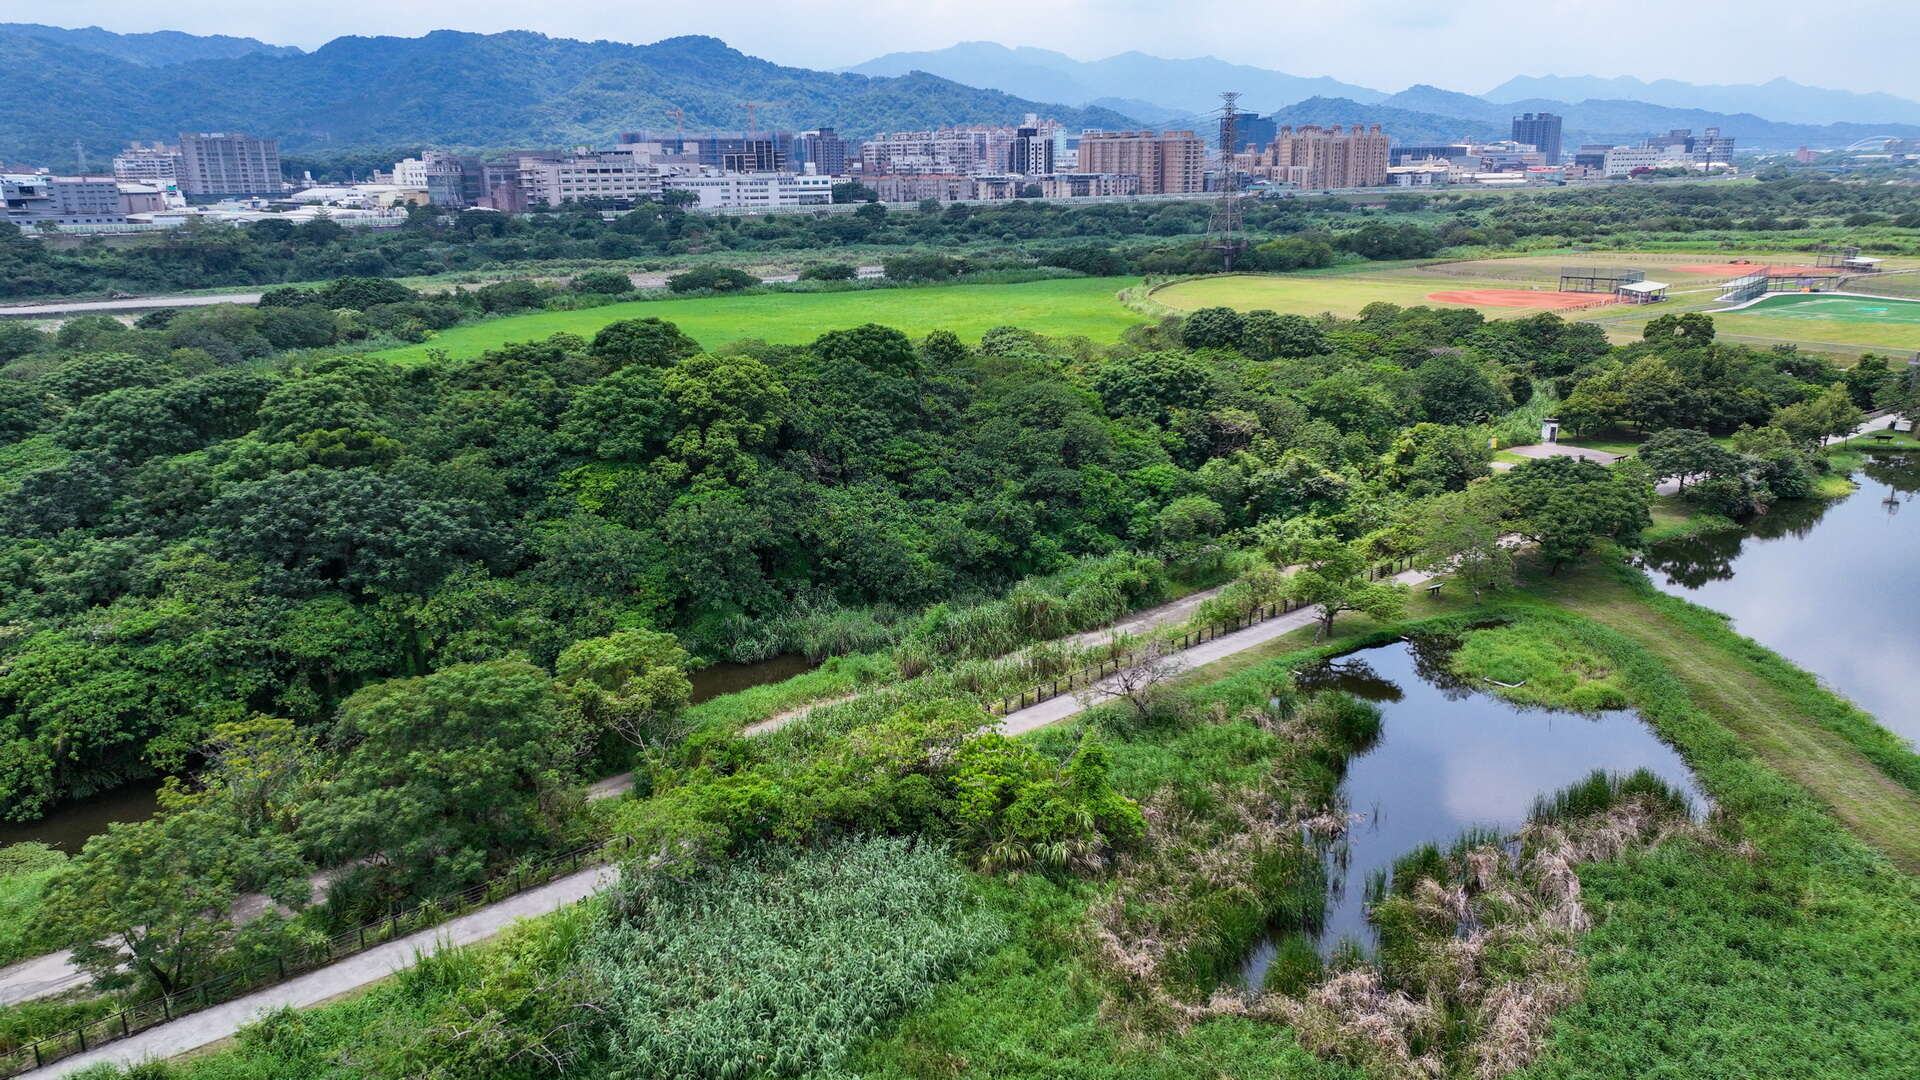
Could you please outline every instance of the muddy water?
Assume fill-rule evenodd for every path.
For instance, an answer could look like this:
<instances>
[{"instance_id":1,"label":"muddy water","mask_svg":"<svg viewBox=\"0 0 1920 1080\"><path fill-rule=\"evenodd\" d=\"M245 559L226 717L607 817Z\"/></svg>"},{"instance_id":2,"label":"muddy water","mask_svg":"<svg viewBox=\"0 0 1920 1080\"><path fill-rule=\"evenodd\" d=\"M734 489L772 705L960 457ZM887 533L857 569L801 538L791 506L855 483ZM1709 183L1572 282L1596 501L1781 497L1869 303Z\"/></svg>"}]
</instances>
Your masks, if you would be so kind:
<instances>
[{"instance_id":1,"label":"muddy water","mask_svg":"<svg viewBox=\"0 0 1920 1080\"><path fill-rule=\"evenodd\" d=\"M157 807L158 778L129 784L91 797L63 803L39 820L28 822L0 822L0 846L25 841L41 842L74 854L93 836L105 831L107 823L140 821L152 815ZM755 686L779 682L810 670L814 664L801 655L785 655L750 664L716 663L693 673L691 701L697 703Z\"/></svg>"},{"instance_id":2,"label":"muddy water","mask_svg":"<svg viewBox=\"0 0 1920 1080\"><path fill-rule=\"evenodd\" d=\"M1488 827L1509 833L1523 824L1535 798L1584 778L1597 769L1625 773L1644 768L1706 802L1678 755L1629 710L1584 715L1516 706L1467 686L1444 670L1445 652L1441 647L1403 642L1349 654L1300 675L1302 688L1339 689L1379 704L1383 714L1382 734L1373 749L1351 759L1342 789L1351 812L1361 818L1352 827L1344 858L1334 861L1324 922L1308 931L1324 956L1349 937L1370 950L1376 942L1365 916L1364 893L1369 874L1388 870L1395 859L1427 841L1446 847L1468 828ZM1275 950L1272 939L1260 943L1243 962L1241 985L1258 989Z\"/></svg>"},{"instance_id":3,"label":"muddy water","mask_svg":"<svg viewBox=\"0 0 1920 1080\"><path fill-rule=\"evenodd\" d=\"M156 778L131 783L88 797L61 804L43 818L33 822L0 822L0 846L29 840L45 843L70 854L77 853L89 838L105 831L108 823L144 820L155 812L160 781Z\"/></svg>"}]
</instances>

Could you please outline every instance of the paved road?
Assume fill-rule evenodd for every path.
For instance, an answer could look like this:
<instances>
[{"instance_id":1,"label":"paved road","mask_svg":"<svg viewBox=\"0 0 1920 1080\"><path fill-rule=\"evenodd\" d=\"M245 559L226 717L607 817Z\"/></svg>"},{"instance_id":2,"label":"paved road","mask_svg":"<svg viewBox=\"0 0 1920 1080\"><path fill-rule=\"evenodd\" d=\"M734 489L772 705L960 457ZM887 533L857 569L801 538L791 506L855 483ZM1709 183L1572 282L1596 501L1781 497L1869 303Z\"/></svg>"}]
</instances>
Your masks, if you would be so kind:
<instances>
[{"instance_id":1,"label":"paved road","mask_svg":"<svg viewBox=\"0 0 1920 1080\"><path fill-rule=\"evenodd\" d=\"M55 318L85 314L136 311L155 309L203 306L228 303L241 304L257 304L262 294L258 291L207 295L142 297L108 300L72 301L38 304L0 306L0 317L31 318Z\"/></svg>"},{"instance_id":2,"label":"paved road","mask_svg":"<svg viewBox=\"0 0 1920 1080\"><path fill-rule=\"evenodd\" d=\"M220 304L256 304L263 294L258 290L205 295L132 297L117 299L68 301L15 305L0 305L0 318L55 319L86 314L141 311L157 309L205 306ZM634 274L630 276L638 288L663 288L672 271ZM883 277L882 267L876 265L857 267L857 279L871 280ZM761 280L766 283L784 283L799 280L796 273L765 276Z\"/></svg>"},{"instance_id":3,"label":"paved road","mask_svg":"<svg viewBox=\"0 0 1920 1080\"><path fill-rule=\"evenodd\" d=\"M64 1076L103 1062L123 1067L146 1060L173 1057L227 1037L264 1014L285 1007L310 1006L377 981L412 966L419 957L489 938L521 919L547 914L590 896L613 883L619 873L616 866L601 866L581 871L434 927L354 955L327 967L221 1005L188 1016L23 1075L34 1080Z\"/></svg>"},{"instance_id":4,"label":"paved road","mask_svg":"<svg viewBox=\"0 0 1920 1080\"><path fill-rule=\"evenodd\" d=\"M1294 630L1313 625L1316 620L1316 609L1309 607L1285 614L1247 628L1202 643L1176 654L1174 658L1182 670L1191 670L1268 642ZM1098 704L1118 696L1118 676L1112 676L1094 684L1094 693L1066 694L1008 714L1002 719L1001 730L1007 735L1020 735L1069 718L1091 707L1083 698ZM1424 583L1436 575L1411 569L1395 576L1393 582L1411 586Z\"/></svg>"},{"instance_id":5,"label":"paved road","mask_svg":"<svg viewBox=\"0 0 1920 1080\"><path fill-rule=\"evenodd\" d=\"M0 969L0 1006L8 1006L24 1001L60 994L81 987L89 981L89 977L71 963L68 951L61 951L21 961Z\"/></svg>"},{"instance_id":6,"label":"paved road","mask_svg":"<svg viewBox=\"0 0 1920 1080\"><path fill-rule=\"evenodd\" d=\"M1226 586L1222 585L1193 593L1183 598L1137 612L1111 625L1057 639L1055 643L1072 648L1085 648L1101 644L1115 636L1136 634L1172 623L1185 622L1207 600L1218 594ZM751 724L742 729L743 736L754 736L775 730L807 715L813 710L853 700L860 695L847 694L802 705Z\"/></svg>"}]
</instances>

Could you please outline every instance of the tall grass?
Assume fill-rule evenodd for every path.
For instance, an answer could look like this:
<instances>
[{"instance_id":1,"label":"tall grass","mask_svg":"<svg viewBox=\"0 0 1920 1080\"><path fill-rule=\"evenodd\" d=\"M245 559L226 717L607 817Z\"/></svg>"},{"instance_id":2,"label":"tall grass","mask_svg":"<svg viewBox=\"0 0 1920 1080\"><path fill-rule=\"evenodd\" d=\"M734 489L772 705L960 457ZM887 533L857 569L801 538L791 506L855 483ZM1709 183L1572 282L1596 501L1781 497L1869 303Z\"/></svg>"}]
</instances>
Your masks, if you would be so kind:
<instances>
[{"instance_id":1,"label":"tall grass","mask_svg":"<svg viewBox=\"0 0 1920 1080\"><path fill-rule=\"evenodd\" d=\"M50 951L63 943L49 937L39 926L38 917L45 888L66 864L68 858L61 852L41 843L23 842L0 848L0 966Z\"/></svg>"},{"instance_id":2,"label":"tall grass","mask_svg":"<svg viewBox=\"0 0 1920 1080\"><path fill-rule=\"evenodd\" d=\"M842 841L811 852L767 851L719 866L692 880L648 879L632 883L621 916L598 926L586 948L590 970L607 994L612 1074L640 1077L792 1076L837 1070L857 1041L877 1033L896 1013L930 996L943 977L992 948L1006 931L1003 923L977 903L965 871L939 846L893 838Z\"/></svg>"}]
</instances>

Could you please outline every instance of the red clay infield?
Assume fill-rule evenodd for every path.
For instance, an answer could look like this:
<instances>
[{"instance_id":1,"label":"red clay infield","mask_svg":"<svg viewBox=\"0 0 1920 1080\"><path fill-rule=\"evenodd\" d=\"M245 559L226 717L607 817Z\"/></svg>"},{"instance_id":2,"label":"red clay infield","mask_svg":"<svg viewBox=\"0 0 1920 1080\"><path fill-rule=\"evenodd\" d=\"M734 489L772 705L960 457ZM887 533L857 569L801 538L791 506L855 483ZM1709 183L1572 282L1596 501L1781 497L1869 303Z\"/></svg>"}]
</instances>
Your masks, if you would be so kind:
<instances>
[{"instance_id":1,"label":"red clay infield","mask_svg":"<svg viewBox=\"0 0 1920 1080\"><path fill-rule=\"evenodd\" d=\"M1425 298L1433 302L1478 306L1555 309L1559 310L1598 304L1612 301L1606 294L1516 289L1469 289L1428 293Z\"/></svg>"},{"instance_id":2,"label":"red clay infield","mask_svg":"<svg viewBox=\"0 0 1920 1080\"><path fill-rule=\"evenodd\" d=\"M1783 276L1794 275L1834 275L1837 269L1800 266L1786 266L1752 263L1722 263L1675 266L1668 269L1685 273L1718 276L1742 276L1765 269L1771 274Z\"/></svg>"}]
</instances>

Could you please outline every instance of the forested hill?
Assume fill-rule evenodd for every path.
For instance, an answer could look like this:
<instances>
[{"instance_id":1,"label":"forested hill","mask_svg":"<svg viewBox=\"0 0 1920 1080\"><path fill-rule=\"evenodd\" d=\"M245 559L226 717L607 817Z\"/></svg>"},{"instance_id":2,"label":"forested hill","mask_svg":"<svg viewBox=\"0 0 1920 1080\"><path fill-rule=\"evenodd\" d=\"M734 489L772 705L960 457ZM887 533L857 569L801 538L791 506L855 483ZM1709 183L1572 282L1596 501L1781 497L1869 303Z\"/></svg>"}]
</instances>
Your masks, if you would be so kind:
<instances>
[{"instance_id":1,"label":"forested hill","mask_svg":"<svg viewBox=\"0 0 1920 1080\"><path fill-rule=\"evenodd\" d=\"M297 56L254 55L149 68L32 35L0 30L0 70L9 71L10 95L35 107L0 111L0 162L64 164L77 137L96 160L137 138L170 137L183 130L238 130L280 137L288 150L414 143L482 148L603 142L620 130L669 127L668 107L683 108L689 128L746 126L742 100L784 102L760 112L760 124L785 128L836 127L851 135L950 123L1017 122L1027 111L1049 115L1072 127L1128 127L1134 122L1117 112L1040 103L919 73L891 79L786 67L745 55L713 37L679 37L648 45L579 41L520 31L486 35L440 30L419 38L344 37Z\"/></svg>"},{"instance_id":2,"label":"forested hill","mask_svg":"<svg viewBox=\"0 0 1920 1080\"><path fill-rule=\"evenodd\" d=\"M297 55L303 51L296 47L269 44L253 38L222 35L197 35L174 31L160 31L145 33L117 33L95 26L71 29L32 23L0 23L0 33L25 35L147 66L156 66L208 59L226 59L250 54Z\"/></svg>"}]
</instances>

